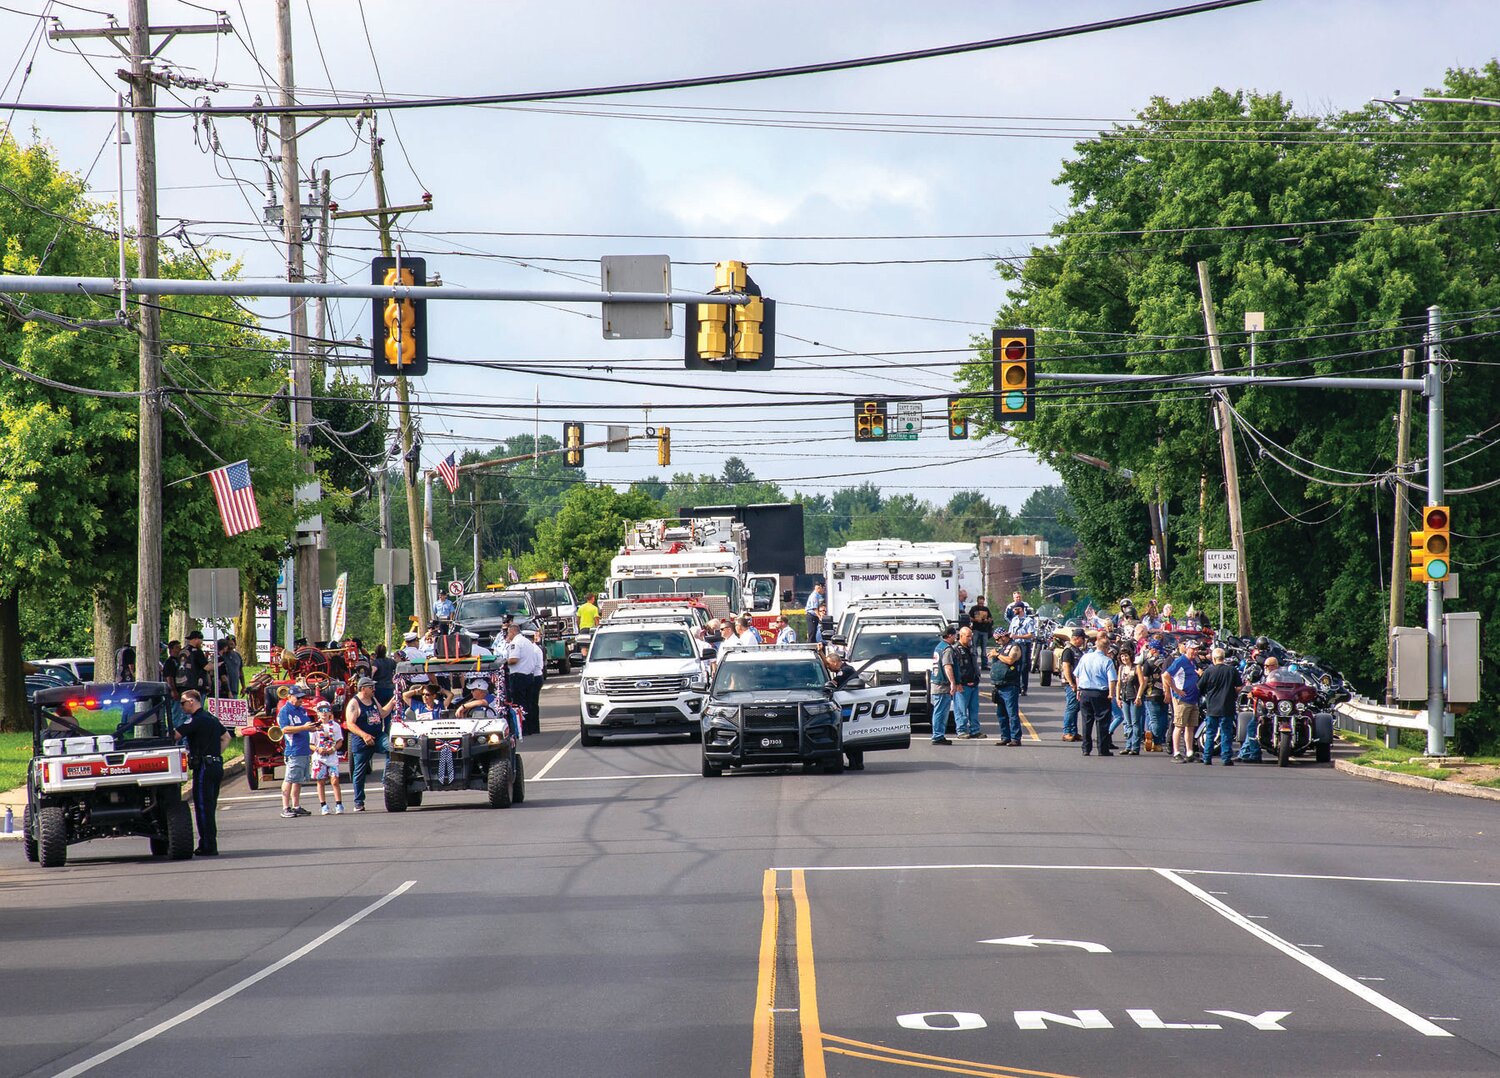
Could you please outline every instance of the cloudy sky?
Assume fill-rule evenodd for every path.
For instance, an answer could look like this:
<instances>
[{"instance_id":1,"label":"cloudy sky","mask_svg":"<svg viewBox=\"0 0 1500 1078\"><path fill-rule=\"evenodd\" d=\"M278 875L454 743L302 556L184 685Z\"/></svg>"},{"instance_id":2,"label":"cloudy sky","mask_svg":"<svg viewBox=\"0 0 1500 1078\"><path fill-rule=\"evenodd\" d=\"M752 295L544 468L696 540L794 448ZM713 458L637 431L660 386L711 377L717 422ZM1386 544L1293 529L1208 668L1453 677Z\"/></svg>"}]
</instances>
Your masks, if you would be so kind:
<instances>
[{"instance_id":1,"label":"cloudy sky","mask_svg":"<svg viewBox=\"0 0 1500 1078\"><path fill-rule=\"evenodd\" d=\"M1052 183L1075 141L1161 96L1178 99L1222 87L1282 91L1302 110L1319 113L1438 84L1446 67L1483 65L1500 39L1500 5L1490 2L1267 1L1246 7L1084 37L871 69L714 88L514 107L430 109L381 117L390 199L400 205L432 193L434 210L407 218L404 242L450 285L551 289L595 286L600 254L668 254L678 289L707 289L716 259L741 258L778 306L778 370L763 375L683 372L681 341L605 342L597 307L512 303L430 304L430 351L440 356L513 363L519 371L436 366L419 390L422 400L451 406L422 413L427 461L534 427L558 436L563 419L581 420L599 438L606 422L671 426L674 470L715 471L730 452L791 489L825 491L864 479L936 500L975 486L1012 508L1053 474L1001 440L949 443L935 407L917 444L854 445L850 408L797 404L818 393L944 392L971 334L986 331L1002 293L992 258L1021 251L1066 211L1066 192ZM678 3L293 0L295 74L303 103L327 101L330 84L345 94L458 95L550 90L776 67L960 43L1127 15L1166 5L1141 2L769 2L749 7ZM250 122L223 118L210 133L181 116L158 123L163 232L174 227L241 262L245 278L276 278L285 254L262 220L267 172ZM34 33L44 12L71 30L125 20L125 2L5 0L0 8L0 101L112 102L122 59L103 41L46 43ZM237 0L226 9L234 34L175 38L162 52L179 74L227 82L213 103L248 105L275 74L275 6L268 0ZM13 114L16 132L51 142L67 169L89 173L99 198L114 201L113 117ZM331 170L334 201L347 210L372 205L367 132L335 118L301 140L302 171ZM333 276L363 282L376 236L363 221L340 221L334 232ZM626 455L588 454L588 476L620 483L661 473L645 443ZM152 0L156 24L212 22L214 6ZM345 301L332 312L336 336L369 335L369 305ZM284 301L259 303L270 330L286 328Z\"/></svg>"}]
</instances>

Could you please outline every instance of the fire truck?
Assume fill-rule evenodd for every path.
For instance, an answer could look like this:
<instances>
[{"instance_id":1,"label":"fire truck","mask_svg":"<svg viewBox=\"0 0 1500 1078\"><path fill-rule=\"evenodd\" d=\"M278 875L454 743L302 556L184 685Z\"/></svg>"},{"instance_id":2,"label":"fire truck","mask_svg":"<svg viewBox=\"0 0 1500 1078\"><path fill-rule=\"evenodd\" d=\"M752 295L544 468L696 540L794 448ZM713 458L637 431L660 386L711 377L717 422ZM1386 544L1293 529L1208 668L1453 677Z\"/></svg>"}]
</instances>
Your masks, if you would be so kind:
<instances>
[{"instance_id":1,"label":"fire truck","mask_svg":"<svg viewBox=\"0 0 1500 1078\"><path fill-rule=\"evenodd\" d=\"M729 517L702 517L698 518L660 518L626 523L624 543L611 563L605 590L611 603L656 595L699 595L717 617L749 611L761 627L780 613L780 581L778 575L747 572L750 532L745 525Z\"/></svg>"}]
</instances>

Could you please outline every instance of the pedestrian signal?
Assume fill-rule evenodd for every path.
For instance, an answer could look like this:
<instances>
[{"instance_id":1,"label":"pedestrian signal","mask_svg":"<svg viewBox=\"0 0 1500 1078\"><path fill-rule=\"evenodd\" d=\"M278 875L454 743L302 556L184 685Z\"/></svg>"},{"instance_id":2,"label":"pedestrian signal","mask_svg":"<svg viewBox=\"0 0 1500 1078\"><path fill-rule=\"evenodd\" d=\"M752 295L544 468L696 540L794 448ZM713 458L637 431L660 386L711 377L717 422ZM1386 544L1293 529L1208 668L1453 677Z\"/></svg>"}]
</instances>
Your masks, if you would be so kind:
<instances>
[{"instance_id":1,"label":"pedestrian signal","mask_svg":"<svg viewBox=\"0 0 1500 1078\"><path fill-rule=\"evenodd\" d=\"M563 443L565 448L564 462L567 467L582 468L584 463L584 429L582 423L570 422L565 422Z\"/></svg>"},{"instance_id":2,"label":"pedestrian signal","mask_svg":"<svg viewBox=\"0 0 1500 1078\"><path fill-rule=\"evenodd\" d=\"M970 436L969 417L962 412L964 397L949 397L948 402L948 436L950 440L967 440Z\"/></svg>"},{"instance_id":3,"label":"pedestrian signal","mask_svg":"<svg viewBox=\"0 0 1500 1078\"><path fill-rule=\"evenodd\" d=\"M1034 331L1029 328L994 330L992 346L993 386L994 395L993 414L998 422L1035 420Z\"/></svg>"},{"instance_id":4,"label":"pedestrian signal","mask_svg":"<svg viewBox=\"0 0 1500 1078\"><path fill-rule=\"evenodd\" d=\"M1422 511L1423 530L1410 532L1410 577L1413 582L1438 583L1447 579L1451 572L1451 519L1448 506L1427 506Z\"/></svg>"},{"instance_id":5,"label":"pedestrian signal","mask_svg":"<svg viewBox=\"0 0 1500 1078\"><path fill-rule=\"evenodd\" d=\"M686 304L685 349L685 368L702 369L765 371L775 368L775 302L762 296L759 287L749 275L746 263L730 260L716 263L715 284L710 293L738 293L749 297L748 302L738 305L708 303Z\"/></svg>"},{"instance_id":6,"label":"pedestrian signal","mask_svg":"<svg viewBox=\"0 0 1500 1078\"><path fill-rule=\"evenodd\" d=\"M377 376L423 376L429 371L426 336L426 301L394 297L372 300L372 355L373 373ZM400 258L377 257L371 260L371 281L385 287L426 285L425 260L421 258Z\"/></svg>"},{"instance_id":7,"label":"pedestrian signal","mask_svg":"<svg viewBox=\"0 0 1500 1078\"><path fill-rule=\"evenodd\" d=\"M886 402L882 400L862 400L855 403L855 441L885 441L888 435Z\"/></svg>"}]
</instances>

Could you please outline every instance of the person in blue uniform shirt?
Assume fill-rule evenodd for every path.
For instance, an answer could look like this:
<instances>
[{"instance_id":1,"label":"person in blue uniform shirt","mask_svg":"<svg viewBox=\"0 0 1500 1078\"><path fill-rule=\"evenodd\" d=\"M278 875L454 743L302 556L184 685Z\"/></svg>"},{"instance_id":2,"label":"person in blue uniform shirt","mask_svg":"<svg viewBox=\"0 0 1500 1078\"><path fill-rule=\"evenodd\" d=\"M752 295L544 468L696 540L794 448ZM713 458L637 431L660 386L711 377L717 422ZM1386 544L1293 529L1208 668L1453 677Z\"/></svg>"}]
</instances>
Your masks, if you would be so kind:
<instances>
[{"instance_id":1,"label":"person in blue uniform shirt","mask_svg":"<svg viewBox=\"0 0 1500 1078\"><path fill-rule=\"evenodd\" d=\"M193 807L198 835L198 842L195 852L201 856L217 856L219 852L217 840L216 811L223 775L223 754L233 736L210 711L203 707L201 694L196 690L186 690L180 698L180 707L187 719L177 727L178 735L187 746L193 779Z\"/></svg>"}]
</instances>

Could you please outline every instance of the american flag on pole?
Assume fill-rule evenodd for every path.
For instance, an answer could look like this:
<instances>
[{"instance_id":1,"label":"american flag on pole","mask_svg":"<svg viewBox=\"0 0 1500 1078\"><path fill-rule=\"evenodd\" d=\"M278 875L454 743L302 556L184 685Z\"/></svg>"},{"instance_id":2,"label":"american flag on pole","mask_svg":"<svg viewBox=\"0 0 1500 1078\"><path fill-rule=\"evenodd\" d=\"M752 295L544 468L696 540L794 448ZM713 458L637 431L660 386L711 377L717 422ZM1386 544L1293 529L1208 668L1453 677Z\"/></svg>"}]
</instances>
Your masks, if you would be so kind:
<instances>
[{"instance_id":1,"label":"american flag on pole","mask_svg":"<svg viewBox=\"0 0 1500 1078\"><path fill-rule=\"evenodd\" d=\"M460 479L456 468L455 453L451 452L448 456L439 462L436 467L437 473L451 493L455 493Z\"/></svg>"},{"instance_id":2,"label":"american flag on pole","mask_svg":"<svg viewBox=\"0 0 1500 1078\"><path fill-rule=\"evenodd\" d=\"M507 564L507 574L508 578L511 583L518 583L520 579L518 572L514 567L515 566Z\"/></svg>"},{"instance_id":3,"label":"american flag on pole","mask_svg":"<svg viewBox=\"0 0 1500 1078\"><path fill-rule=\"evenodd\" d=\"M569 578L570 568L566 561L563 561L561 569L561 578L565 581Z\"/></svg>"},{"instance_id":4,"label":"american flag on pole","mask_svg":"<svg viewBox=\"0 0 1500 1078\"><path fill-rule=\"evenodd\" d=\"M248 461L242 460L214 470L209 473L220 516L227 536L233 536L259 527L261 523L255 499Z\"/></svg>"}]
</instances>

